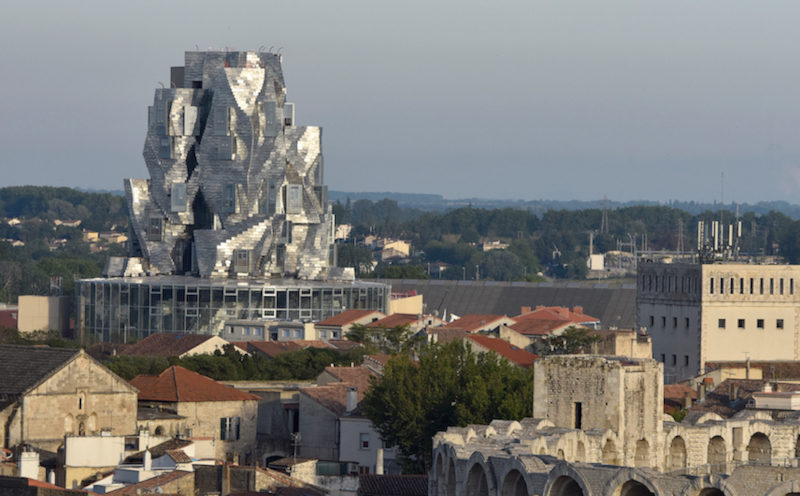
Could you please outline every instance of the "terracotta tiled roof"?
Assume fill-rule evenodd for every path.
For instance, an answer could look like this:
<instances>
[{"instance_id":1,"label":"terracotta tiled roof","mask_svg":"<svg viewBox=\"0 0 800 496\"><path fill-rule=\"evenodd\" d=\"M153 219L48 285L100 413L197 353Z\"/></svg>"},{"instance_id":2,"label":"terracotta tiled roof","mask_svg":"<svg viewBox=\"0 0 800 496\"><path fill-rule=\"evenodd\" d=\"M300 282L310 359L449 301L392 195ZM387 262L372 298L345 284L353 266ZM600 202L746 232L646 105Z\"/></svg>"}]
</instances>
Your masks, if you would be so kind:
<instances>
[{"instance_id":1,"label":"terracotta tiled roof","mask_svg":"<svg viewBox=\"0 0 800 496\"><path fill-rule=\"evenodd\" d=\"M727 379L722 382L712 391L707 393L704 401L699 401L692 407L691 412L712 412L727 418L744 409L753 393L763 391L765 384L771 382L766 380L738 379ZM779 393L800 390L800 384L792 383L781 383L777 383Z\"/></svg>"},{"instance_id":2,"label":"terracotta tiled roof","mask_svg":"<svg viewBox=\"0 0 800 496\"><path fill-rule=\"evenodd\" d=\"M116 496L123 496L140 494L153 492L152 489L171 483L184 477L194 477L194 473L187 471L174 471L155 477L151 478L141 482L127 486L123 488L105 493L106 494Z\"/></svg>"},{"instance_id":3,"label":"terracotta tiled roof","mask_svg":"<svg viewBox=\"0 0 800 496\"><path fill-rule=\"evenodd\" d=\"M272 358L284 353L301 350L303 347L295 342L291 341L250 341L247 345L248 352L257 352Z\"/></svg>"},{"instance_id":4,"label":"terracotta tiled roof","mask_svg":"<svg viewBox=\"0 0 800 496\"><path fill-rule=\"evenodd\" d=\"M352 310L347 310L322 321L316 324L322 326L341 326L350 324L370 315L376 313L383 316L383 314L374 310L362 310L350 309Z\"/></svg>"},{"instance_id":5,"label":"terracotta tiled roof","mask_svg":"<svg viewBox=\"0 0 800 496\"><path fill-rule=\"evenodd\" d=\"M168 450L166 453L171 459L177 463L191 463L192 459L181 449L176 449L172 450Z\"/></svg>"},{"instance_id":6,"label":"terracotta tiled roof","mask_svg":"<svg viewBox=\"0 0 800 496\"><path fill-rule=\"evenodd\" d=\"M174 450L179 450L193 444L192 441L181 439L171 439L149 448L152 458L158 458ZM144 450L142 450L130 455L125 459L125 463L134 464L142 463L144 454Z\"/></svg>"},{"instance_id":7,"label":"terracotta tiled roof","mask_svg":"<svg viewBox=\"0 0 800 496\"><path fill-rule=\"evenodd\" d=\"M561 320L578 324L592 322L599 322L598 318L584 314L581 307L574 307L571 309L565 307L553 306L546 307L544 306L539 306L532 311L523 313L513 318L518 321L532 319L555 320Z\"/></svg>"},{"instance_id":8,"label":"terracotta tiled roof","mask_svg":"<svg viewBox=\"0 0 800 496\"><path fill-rule=\"evenodd\" d=\"M663 386L663 392L664 400L670 400L680 402L682 402L688 392L689 397L693 400L697 398L697 391L685 384L669 384Z\"/></svg>"},{"instance_id":9,"label":"terracotta tiled roof","mask_svg":"<svg viewBox=\"0 0 800 496\"><path fill-rule=\"evenodd\" d=\"M569 324L569 322L562 320L530 319L525 320L521 320L510 326L511 329L519 333L530 336L531 335L547 335L557 329Z\"/></svg>"},{"instance_id":10,"label":"terracotta tiled roof","mask_svg":"<svg viewBox=\"0 0 800 496\"><path fill-rule=\"evenodd\" d=\"M153 334L133 345L128 346L118 354L123 355L150 356L167 357L183 355L213 337L209 335L196 334L166 333Z\"/></svg>"},{"instance_id":11,"label":"terracotta tiled roof","mask_svg":"<svg viewBox=\"0 0 800 496\"><path fill-rule=\"evenodd\" d=\"M391 355L387 354L377 354L375 355L369 355L365 356L365 359L368 358L380 364L381 365L385 366L391 358Z\"/></svg>"},{"instance_id":12,"label":"terracotta tiled roof","mask_svg":"<svg viewBox=\"0 0 800 496\"><path fill-rule=\"evenodd\" d=\"M366 367L362 366L348 367L327 366L324 371L336 378L339 382L354 386L358 388L360 394L368 389L371 377L379 377L375 373Z\"/></svg>"},{"instance_id":13,"label":"terracotta tiled roof","mask_svg":"<svg viewBox=\"0 0 800 496\"><path fill-rule=\"evenodd\" d=\"M331 383L324 386L309 387L300 389L300 393L310 398L336 415L341 416L346 413L346 408L347 390L352 385L343 383ZM358 388L357 395L357 402L360 403L363 398L365 390Z\"/></svg>"},{"instance_id":14,"label":"terracotta tiled roof","mask_svg":"<svg viewBox=\"0 0 800 496\"><path fill-rule=\"evenodd\" d=\"M507 359L511 362L523 368L530 368L539 356L512 345L502 339L494 338L477 334L469 334L464 338L476 343L485 348L493 351L499 355Z\"/></svg>"},{"instance_id":15,"label":"terracotta tiled roof","mask_svg":"<svg viewBox=\"0 0 800 496\"><path fill-rule=\"evenodd\" d=\"M441 344L444 344L456 339L461 339L467 335L468 331L461 329L441 327L431 328L426 330L427 334L434 336L436 336L436 341Z\"/></svg>"},{"instance_id":16,"label":"terracotta tiled roof","mask_svg":"<svg viewBox=\"0 0 800 496\"><path fill-rule=\"evenodd\" d=\"M312 348L329 349L334 347L323 340L293 340L293 342L299 345L304 349L307 348Z\"/></svg>"},{"instance_id":17,"label":"terracotta tiled roof","mask_svg":"<svg viewBox=\"0 0 800 496\"><path fill-rule=\"evenodd\" d=\"M4 309L0 310L0 328L4 327L7 328L16 330L18 327L18 308L12 309Z\"/></svg>"},{"instance_id":18,"label":"terracotta tiled roof","mask_svg":"<svg viewBox=\"0 0 800 496\"><path fill-rule=\"evenodd\" d=\"M446 325L445 328L453 328L466 330L469 332L474 332L505 318L505 315L489 314L468 314Z\"/></svg>"},{"instance_id":19,"label":"terracotta tiled roof","mask_svg":"<svg viewBox=\"0 0 800 496\"><path fill-rule=\"evenodd\" d=\"M360 475L359 482L358 496L426 496L428 493L428 479L427 475Z\"/></svg>"},{"instance_id":20,"label":"terracotta tiled roof","mask_svg":"<svg viewBox=\"0 0 800 496\"><path fill-rule=\"evenodd\" d=\"M409 314L395 313L367 325L367 327L374 328L384 328L388 329L404 325L410 325L421 319L417 314Z\"/></svg>"},{"instance_id":21,"label":"terracotta tiled roof","mask_svg":"<svg viewBox=\"0 0 800 496\"><path fill-rule=\"evenodd\" d=\"M186 402L235 401L258 400L259 397L219 383L211 379L178 366L171 366L154 379L147 376L136 376L129 382L140 390L139 395L139 401Z\"/></svg>"},{"instance_id":22,"label":"terracotta tiled roof","mask_svg":"<svg viewBox=\"0 0 800 496\"><path fill-rule=\"evenodd\" d=\"M328 344L339 350L345 351L363 347L360 343L344 339L345 340L329 340Z\"/></svg>"}]
</instances>

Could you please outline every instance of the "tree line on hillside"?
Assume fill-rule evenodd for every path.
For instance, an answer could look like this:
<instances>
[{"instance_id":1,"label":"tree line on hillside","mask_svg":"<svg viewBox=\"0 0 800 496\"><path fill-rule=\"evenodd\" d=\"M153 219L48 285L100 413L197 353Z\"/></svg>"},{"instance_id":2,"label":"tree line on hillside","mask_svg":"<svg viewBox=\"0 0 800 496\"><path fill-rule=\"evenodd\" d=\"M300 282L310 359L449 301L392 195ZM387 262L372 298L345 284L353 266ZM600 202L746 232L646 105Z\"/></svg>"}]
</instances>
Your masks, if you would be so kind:
<instances>
[{"instance_id":1,"label":"tree line on hillside","mask_svg":"<svg viewBox=\"0 0 800 496\"><path fill-rule=\"evenodd\" d=\"M594 253L605 253L616 249L620 241L653 250L675 250L682 238L684 250L690 251L695 246L697 220L720 220L720 212L691 213L671 206L642 205L608 209L604 227L602 209L532 211L514 208L491 209L464 207L442 212L403 207L388 199L376 201L360 200L333 203L337 223L353 225L351 240L337 246L338 265L355 268L358 277L397 278L487 279L501 281L540 280L539 274L554 278L580 279L586 276L591 231ZM0 301L15 302L19 294L48 294L51 276L62 277L64 295L72 295L72 279L98 276L108 257L126 253L122 245L109 245L105 252L91 253L81 236L83 230L127 232L125 198L113 194L82 192L70 188L24 186L0 188L0 217L20 219L21 223L0 222ZM743 254L780 256L790 263L800 263L800 222L776 211L759 215L749 212L739 217L743 229L740 247ZM375 256L369 248L359 245L358 240L369 234L411 241L413 249L411 258L400 263L382 262L373 267ZM482 251L477 244L482 241L500 241L509 245L505 250ZM734 213L725 210L721 213L723 225L735 222ZM81 220L79 228L54 224L57 220ZM58 238L64 242L56 247L47 241Z\"/></svg>"},{"instance_id":2,"label":"tree line on hillside","mask_svg":"<svg viewBox=\"0 0 800 496\"><path fill-rule=\"evenodd\" d=\"M449 279L536 280L536 273L543 272L549 277L583 279L589 271L586 262L589 253L590 235L594 253L606 253L622 246L626 249L675 251L682 247L687 253L696 247L698 221L703 220L710 227L712 221L721 219L724 226L741 222L740 253L745 256L780 256L790 263L800 263L800 221L774 211L759 216L749 211L737 218L729 211L694 214L669 206L633 206L607 210L604 226L603 209L569 210L551 210L540 215L524 210L510 208L487 210L468 206L444 212L429 212L401 208L391 200L334 203L337 223L352 223L351 242L337 246L339 266L354 267L361 277L429 276L428 264L447 264L448 268L437 277ZM395 269L394 275L384 263L372 270L373 253L367 248L358 245L357 240L367 235L403 239L411 242L416 252L403 269ZM478 242L495 240L510 244L506 250L479 251Z\"/></svg>"}]
</instances>

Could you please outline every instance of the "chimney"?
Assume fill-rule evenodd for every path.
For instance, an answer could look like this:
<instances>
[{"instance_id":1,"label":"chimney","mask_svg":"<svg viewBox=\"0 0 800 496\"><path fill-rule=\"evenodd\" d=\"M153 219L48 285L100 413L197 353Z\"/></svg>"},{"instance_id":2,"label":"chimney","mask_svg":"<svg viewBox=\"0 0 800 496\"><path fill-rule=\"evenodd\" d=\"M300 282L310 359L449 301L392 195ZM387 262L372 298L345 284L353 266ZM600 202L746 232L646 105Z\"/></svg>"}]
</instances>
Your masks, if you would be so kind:
<instances>
[{"instance_id":1,"label":"chimney","mask_svg":"<svg viewBox=\"0 0 800 496\"><path fill-rule=\"evenodd\" d=\"M376 454L376 460L375 475L384 475L384 453L383 448L378 448Z\"/></svg>"},{"instance_id":2,"label":"chimney","mask_svg":"<svg viewBox=\"0 0 800 496\"><path fill-rule=\"evenodd\" d=\"M692 402L691 395L689 391L684 392L683 405L683 409L687 410L691 408L692 404Z\"/></svg>"},{"instance_id":3,"label":"chimney","mask_svg":"<svg viewBox=\"0 0 800 496\"><path fill-rule=\"evenodd\" d=\"M38 480L39 470L39 454L34 451L27 451L27 450L20 453L18 463L18 475L21 477Z\"/></svg>"},{"instance_id":4,"label":"chimney","mask_svg":"<svg viewBox=\"0 0 800 496\"><path fill-rule=\"evenodd\" d=\"M55 477L55 473L54 470L49 470L47 473L47 482L51 484L55 485L56 481Z\"/></svg>"},{"instance_id":5,"label":"chimney","mask_svg":"<svg viewBox=\"0 0 800 496\"><path fill-rule=\"evenodd\" d=\"M357 387L351 387L353 386L347 388L346 397L346 413L350 413L357 407L358 401L358 391Z\"/></svg>"},{"instance_id":6,"label":"chimney","mask_svg":"<svg viewBox=\"0 0 800 496\"><path fill-rule=\"evenodd\" d=\"M578 314L583 314L583 307L581 306L574 306L572 312Z\"/></svg>"},{"instance_id":7,"label":"chimney","mask_svg":"<svg viewBox=\"0 0 800 496\"><path fill-rule=\"evenodd\" d=\"M520 314L524 314L532 312L531 311L531 307L529 306L522 306L521 309Z\"/></svg>"},{"instance_id":8,"label":"chimney","mask_svg":"<svg viewBox=\"0 0 800 496\"><path fill-rule=\"evenodd\" d=\"M704 400L705 398L705 392L706 392L705 388L705 384L701 383L700 382L697 386L697 401L699 402Z\"/></svg>"},{"instance_id":9,"label":"chimney","mask_svg":"<svg viewBox=\"0 0 800 496\"><path fill-rule=\"evenodd\" d=\"M149 450L150 449L148 449L144 451L143 460L143 470L144 470L148 471L152 469L152 456Z\"/></svg>"}]
</instances>

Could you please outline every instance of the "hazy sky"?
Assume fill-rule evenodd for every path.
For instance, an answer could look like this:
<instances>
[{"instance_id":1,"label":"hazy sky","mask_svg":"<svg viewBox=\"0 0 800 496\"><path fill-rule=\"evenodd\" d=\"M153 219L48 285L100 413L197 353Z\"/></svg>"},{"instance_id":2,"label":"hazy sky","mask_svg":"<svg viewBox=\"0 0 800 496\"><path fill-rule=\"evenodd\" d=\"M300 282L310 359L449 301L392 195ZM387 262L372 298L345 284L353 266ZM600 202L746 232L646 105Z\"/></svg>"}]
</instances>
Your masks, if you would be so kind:
<instances>
[{"instance_id":1,"label":"hazy sky","mask_svg":"<svg viewBox=\"0 0 800 496\"><path fill-rule=\"evenodd\" d=\"M160 81L169 84L169 66L182 65L185 49L281 47L289 100L296 104L297 123L322 126L327 185L336 190L440 193L449 198L589 199L718 201L722 171L725 175L725 201L800 200L800 2L794 1L540 1L488 2L442 1L204 1L29 1L4 4L0 27L0 185L39 184L121 189L123 177L148 177L141 154L146 128L146 110Z\"/></svg>"}]
</instances>

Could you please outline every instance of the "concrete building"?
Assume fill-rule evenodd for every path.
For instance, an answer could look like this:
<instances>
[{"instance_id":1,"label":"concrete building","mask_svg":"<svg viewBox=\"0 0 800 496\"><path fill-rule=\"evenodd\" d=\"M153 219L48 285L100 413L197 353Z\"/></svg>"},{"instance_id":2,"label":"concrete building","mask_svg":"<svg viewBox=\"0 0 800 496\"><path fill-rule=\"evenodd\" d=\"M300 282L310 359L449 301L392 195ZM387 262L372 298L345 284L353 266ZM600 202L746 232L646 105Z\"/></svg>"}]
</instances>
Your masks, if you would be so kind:
<instances>
[{"instance_id":1,"label":"concrete building","mask_svg":"<svg viewBox=\"0 0 800 496\"><path fill-rule=\"evenodd\" d=\"M775 360L800 360L800 320L796 310L800 301L800 292L796 286L800 278L800 266L729 263L641 263L638 270L637 289L637 316L639 327L646 329L653 342L653 356L664 364L666 382L676 382L688 379L704 372L708 361Z\"/></svg>"},{"instance_id":2,"label":"concrete building","mask_svg":"<svg viewBox=\"0 0 800 496\"><path fill-rule=\"evenodd\" d=\"M65 435L96 435L103 432L119 435L136 435L136 389L81 350L9 345L0 345L0 437L0 447L8 449L25 444L55 453L64 444Z\"/></svg>"},{"instance_id":3,"label":"concrete building","mask_svg":"<svg viewBox=\"0 0 800 496\"><path fill-rule=\"evenodd\" d=\"M46 331L53 331L62 332L69 329L70 305L69 298L62 296L45 296L23 295L19 297L17 329L21 332Z\"/></svg>"},{"instance_id":4,"label":"concrete building","mask_svg":"<svg viewBox=\"0 0 800 496\"><path fill-rule=\"evenodd\" d=\"M84 339L124 342L142 338L154 332L186 332L220 334L227 319L321 320L347 309L386 309L390 288L384 283L354 281L354 270L336 268L333 240L334 220L323 179L320 127L296 125L294 104L287 102L280 56L274 53L245 51L185 52L185 65L172 68L169 88L156 89L153 105L148 108L148 127L143 153L150 179L126 179L125 188L130 216L129 257L110 257L102 277L76 282L77 327Z\"/></svg>"}]
</instances>

